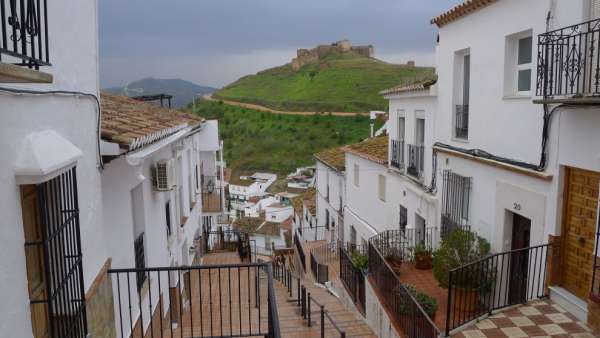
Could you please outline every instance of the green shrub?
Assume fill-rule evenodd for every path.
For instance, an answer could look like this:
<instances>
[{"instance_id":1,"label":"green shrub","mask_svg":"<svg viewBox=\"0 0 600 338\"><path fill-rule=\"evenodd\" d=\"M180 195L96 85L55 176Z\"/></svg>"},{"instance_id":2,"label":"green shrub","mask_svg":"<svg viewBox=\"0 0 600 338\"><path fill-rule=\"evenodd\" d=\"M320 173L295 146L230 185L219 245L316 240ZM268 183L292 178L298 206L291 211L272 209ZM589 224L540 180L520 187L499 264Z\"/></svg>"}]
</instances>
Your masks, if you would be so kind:
<instances>
[{"instance_id":1,"label":"green shrub","mask_svg":"<svg viewBox=\"0 0 600 338\"><path fill-rule=\"evenodd\" d=\"M429 317L433 318L438 308L438 304L436 299L424 293L417 291L415 287L409 284L405 284L404 287L414 298ZM413 303L407 296L400 304L400 314L407 314L411 312L411 308ZM401 288L400 292L404 292Z\"/></svg>"},{"instance_id":2,"label":"green shrub","mask_svg":"<svg viewBox=\"0 0 600 338\"><path fill-rule=\"evenodd\" d=\"M363 254L358 251L354 250L351 254L351 259L355 267L363 271L367 271L368 269L368 256L365 254Z\"/></svg>"},{"instance_id":3,"label":"green shrub","mask_svg":"<svg viewBox=\"0 0 600 338\"><path fill-rule=\"evenodd\" d=\"M488 241L472 232L466 230L458 229L450 233L442 242L439 249L433 255L433 273L440 286L448 289L448 272L453 269L463 266L487 256L490 252L490 245ZM454 281L457 286L465 288L480 288L487 281L474 278L465 273L463 278Z\"/></svg>"}]
</instances>

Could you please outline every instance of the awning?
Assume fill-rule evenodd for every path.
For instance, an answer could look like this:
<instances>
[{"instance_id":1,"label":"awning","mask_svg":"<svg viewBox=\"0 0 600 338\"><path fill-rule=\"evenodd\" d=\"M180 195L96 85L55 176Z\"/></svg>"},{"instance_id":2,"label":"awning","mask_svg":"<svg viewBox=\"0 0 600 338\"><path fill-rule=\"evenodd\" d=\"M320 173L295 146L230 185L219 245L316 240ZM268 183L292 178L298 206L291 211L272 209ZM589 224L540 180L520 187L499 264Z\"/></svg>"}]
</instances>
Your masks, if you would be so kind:
<instances>
[{"instance_id":1,"label":"awning","mask_svg":"<svg viewBox=\"0 0 600 338\"><path fill-rule=\"evenodd\" d=\"M73 167L82 155L81 150L55 131L51 130L45 130L27 135L22 144L19 150L15 168L15 175L18 184L36 184L47 181L59 175L65 171Z\"/></svg>"}]
</instances>

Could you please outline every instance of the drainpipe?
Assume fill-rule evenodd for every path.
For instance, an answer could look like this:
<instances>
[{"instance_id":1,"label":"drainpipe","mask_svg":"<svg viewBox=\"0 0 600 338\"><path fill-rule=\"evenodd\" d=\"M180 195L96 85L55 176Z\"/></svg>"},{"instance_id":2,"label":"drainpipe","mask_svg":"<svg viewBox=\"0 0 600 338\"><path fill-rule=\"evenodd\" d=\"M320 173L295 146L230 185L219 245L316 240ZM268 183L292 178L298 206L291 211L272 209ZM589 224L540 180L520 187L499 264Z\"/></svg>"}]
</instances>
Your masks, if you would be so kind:
<instances>
[{"instance_id":1,"label":"drainpipe","mask_svg":"<svg viewBox=\"0 0 600 338\"><path fill-rule=\"evenodd\" d=\"M225 179L224 174L224 168L223 151L224 147L223 140L220 140L219 149L219 160L221 165L220 166L220 174L221 180L220 184L221 200L221 205L224 210L225 207L225 203L224 186ZM223 209L222 211L223 214Z\"/></svg>"}]
</instances>

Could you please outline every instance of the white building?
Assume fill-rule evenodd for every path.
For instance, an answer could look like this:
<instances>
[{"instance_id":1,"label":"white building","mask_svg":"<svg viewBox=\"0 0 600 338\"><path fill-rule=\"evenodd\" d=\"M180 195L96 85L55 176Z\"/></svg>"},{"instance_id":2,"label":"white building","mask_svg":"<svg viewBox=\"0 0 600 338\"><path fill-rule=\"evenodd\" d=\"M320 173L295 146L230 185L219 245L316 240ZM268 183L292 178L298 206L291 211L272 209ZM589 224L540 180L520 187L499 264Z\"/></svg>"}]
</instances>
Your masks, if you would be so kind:
<instances>
[{"instance_id":1,"label":"white building","mask_svg":"<svg viewBox=\"0 0 600 338\"><path fill-rule=\"evenodd\" d=\"M438 194L441 234L457 227L467 227L491 241L493 251L499 252L552 242L561 246L561 258L551 267L554 272L549 281L551 298L580 318L595 326L600 322L600 308L595 300L600 290L592 288L598 221L598 188L600 184L600 163L595 145L599 143L600 111L597 57L600 52L597 41L600 12L600 3L595 0L496 1L470 0L431 20L439 27L439 40L436 51L437 84L428 91L438 94L430 115L425 107L425 117L434 116L435 141L431 151L426 143L425 152L433 155L434 185L430 185ZM391 100L390 113L400 113L391 109L404 109L407 116L419 108L411 105L415 98L405 98L397 105Z\"/></svg>"},{"instance_id":2,"label":"white building","mask_svg":"<svg viewBox=\"0 0 600 338\"><path fill-rule=\"evenodd\" d=\"M243 210L245 203L254 197L261 197L267 195L266 191L277 179L277 174L263 173L257 172L250 176L231 177L229 184L229 196L232 208L236 210Z\"/></svg>"},{"instance_id":3,"label":"white building","mask_svg":"<svg viewBox=\"0 0 600 338\"><path fill-rule=\"evenodd\" d=\"M102 176L102 191L106 229L111 235L111 240L107 242L114 268L142 268L152 266L184 266L194 263L196 253L194 240L200 237L203 224L208 232L216 221L216 217L222 210L222 194L214 192L222 189L216 180L216 152L219 148L218 125L215 120L207 122L197 116L144 103L125 97L102 94L102 124L103 154L106 164ZM179 281L176 277L170 280L170 286L166 274L162 279L161 292L166 295L171 289L177 290ZM156 291L151 301L148 294L141 302L154 304L153 312L159 310L159 295ZM158 280L144 279L148 286L137 283L138 291L145 288L158 289ZM121 293L121 303L125 303L131 296L136 304L139 292ZM142 321L138 319L131 326L127 321L123 324L125 333L133 326L135 331ZM148 314L144 314L145 333L150 323ZM164 165L166 171L164 177L159 173ZM138 317L139 311L134 309L133 319ZM165 116L169 116L168 122L164 122Z\"/></svg>"},{"instance_id":4,"label":"white building","mask_svg":"<svg viewBox=\"0 0 600 338\"><path fill-rule=\"evenodd\" d=\"M7 32L0 31L0 41L7 38L9 56L6 49L0 51L0 123L3 127L0 139L3 149L0 167L0 212L2 219L0 230L0 245L3 253L0 258L0 283L3 287L2 294L0 336L27 338L67 336L66 325L58 325L58 321L70 325L84 320L83 305L87 314L87 331L82 325L70 336L83 338L88 332L91 336L100 337L114 331L112 304L112 291L106 271L110 266L110 253L105 246L107 233L104 228L101 183L102 166L99 151L99 136L98 18L97 1L57 1L28 2L29 13L39 13L33 20L21 21L26 13L17 5L13 24L7 24ZM27 36L13 35L11 25L26 25ZM12 63L30 64L32 69ZM14 46L11 41L13 37L19 41ZM27 47L23 51L21 41ZM72 316L63 316L67 312Z\"/></svg>"},{"instance_id":5,"label":"white building","mask_svg":"<svg viewBox=\"0 0 600 338\"><path fill-rule=\"evenodd\" d=\"M315 184L316 190L316 202L317 224L318 226L331 229L332 234L331 241L344 240L344 208L346 199L345 162L345 154L342 148L340 147L322 151L322 152L315 154L316 164Z\"/></svg>"}]
</instances>

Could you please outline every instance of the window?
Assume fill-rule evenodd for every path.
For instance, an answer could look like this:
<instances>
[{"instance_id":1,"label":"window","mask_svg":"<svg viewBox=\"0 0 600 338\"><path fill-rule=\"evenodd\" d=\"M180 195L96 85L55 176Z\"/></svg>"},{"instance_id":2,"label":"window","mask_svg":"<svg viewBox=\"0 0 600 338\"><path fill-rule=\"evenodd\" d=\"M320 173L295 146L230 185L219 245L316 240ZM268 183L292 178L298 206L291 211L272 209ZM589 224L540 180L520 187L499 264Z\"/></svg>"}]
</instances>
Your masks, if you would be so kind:
<instances>
[{"instance_id":1,"label":"window","mask_svg":"<svg viewBox=\"0 0 600 338\"><path fill-rule=\"evenodd\" d=\"M136 238L134 242L135 266L136 269L145 269L145 258L144 237L144 233L140 233ZM140 292L147 277L145 271L141 270L136 273L136 281L137 291Z\"/></svg>"},{"instance_id":2,"label":"window","mask_svg":"<svg viewBox=\"0 0 600 338\"><path fill-rule=\"evenodd\" d=\"M443 174L442 207L442 221L441 232L443 237L458 228L469 229L469 215L470 193L472 182L471 178L462 176L446 169Z\"/></svg>"},{"instance_id":3,"label":"window","mask_svg":"<svg viewBox=\"0 0 600 338\"><path fill-rule=\"evenodd\" d=\"M385 201L386 199L386 178L385 176L380 174L379 176L378 174L378 196L381 201Z\"/></svg>"},{"instance_id":4,"label":"window","mask_svg":"<svg viewBox=\"0 0 600 338\"><path fill-rule=\"evenodd\" d=\"M455 53L455 77L454 100L455 104L454 117L454 130L453 134L455 138L467 140L468 136L470 89L470 75L471 71L470 52L468 49Z\"/></svg>"},{"instance_id":5,"label":"window","mask_svg":"<svg viewBox=\"0 0 600 338\"><path fill-rule=\"evenodd\" d=\"M357 242L357 235L356 230L354 226L351 226L350 231L350 244L356 246Z\"/></svg>"},{"instance_id":6,"label":"window","mask_svg":"<svg viewBox=\"0 0 600 338\"><path fill-rule=\"evenodd\" d=\"M532 65L532 37L528 36L518 40L517 57L517 93L522 94L528 95L531 89Z\"/></svg>"},{"instance_id":7,"label":"window","mask_svg":"<svg viewBox=\"0 0 600 338\"><path fill-rule=\"evenodd\" d=\"M359 166L358 164L354 164L354 184L357 188L359 185Z\"/></svg>"},{"instance_id":8,"label":"window","mask_svg":"<svg viewBox=\"0 0 600 338\"><path fill-rule=\"evenodd\" d=\"M329 221L330 217L329 215L329 211L327 208L325 211L325 217L326 221L325 225L326 229L329 229Z\"/></svg>"},{"instance_id":9,"label":"window","mask_svg":"<svg viewBox=\"0 0 600 338\"><path fill-rule=\"evenodd\" d=\"M401 231L406 229L407 223L407 208L402 205L400 205L399 216L399 227Z\"/></svg>"},{"instance_id":10,"label":"window","mask_svg":"<svg viewBox=\"0 0 600 338\"><path fill-rule=\"evenodd\" d=\"M416 118L416 145L420 145L420 146L424 145L425 137L425 119L420 118Z\"/></svg>"},{"instance_id":11,"label":"window","mask_svg":"<svg viewBox=\"0 0 600 338\"><path fill-rule=\"evenodd\" d=\"M168 238L172 233L171 224L171 210L170 201L167 201L165 204L165 212L166 228Z\"/></svg>"},{"instance_id":12,"label":"window","mask_svg":"<svg viewBox=\"0 0 600 338\"><path fill-rule=\"evenodd\" d=\"M529 96L531 93L531 87L533 63L533 47L532 30L518 33L506 37L505 58L505 76L504 95L508 97L513 96Z\"/></svg>"},{"instance_id":13,"label":"window","mask_svg":"<svg viewBox=\"0 0 600 338\"><path fill-rule=\"evenodd\" d=\"M402 110L398 112L400 115L398 119L398 140L400 141L404 141L405 137L405 120L404 111Z\"/></svg>"}]
</instances>

